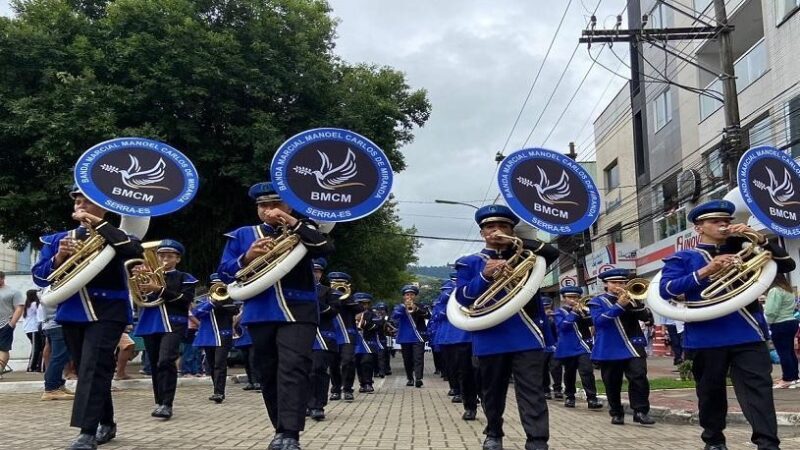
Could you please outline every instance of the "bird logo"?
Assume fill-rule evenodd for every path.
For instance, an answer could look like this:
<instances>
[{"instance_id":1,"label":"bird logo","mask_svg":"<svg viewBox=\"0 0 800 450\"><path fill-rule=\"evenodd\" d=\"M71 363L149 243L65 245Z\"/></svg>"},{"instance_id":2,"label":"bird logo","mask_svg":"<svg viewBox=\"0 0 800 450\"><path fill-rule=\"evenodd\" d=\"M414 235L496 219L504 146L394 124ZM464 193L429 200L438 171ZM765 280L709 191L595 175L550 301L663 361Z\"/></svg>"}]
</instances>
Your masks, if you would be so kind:
<instances>
[{"instance_id":1,"label":"bird logo","mask_svg":"<svg viewBox=\"0 0 800 450\"><path fill-rule=\"evenodd\" d=\"M551 184L546 173L541 167L537 166L540 175L539 182L535 183L530 180L520 177L518 181L524 185L534 188L543 202L549 205L577 205L577 202L562 199L570 196L569 177L565 170L562 170L562 175L557 183Z\"/></svg>"},{"instance_id":2,"label":"bird logo","mask_svg":"<svg viewBox=\"0 0 800 450\"><path fill-rule=\"evenodd\" d=\"M153 189L170 190L165 186L160 186L156 184L164 180L166 173L166 164L162 157L151 169L142 170L138 158L128 153L130 160L130 165L128 169L123 169L107 164L102 164L101 168L111 173L119 173L123 184L128 187L136 190L143 189Z\"/></svg>"},{"instance_id":3,"label":"bird logo","mask_svg":"<svg viewBox=\"0 0 800 450\"><path fill-rule=\"evenodd\" d=\"M759 189L767 191L772 201L777 205L783 207L800 204L800 201L789 201L795 194L794 187L791 178L790 172L784 166L784 176L783 181L779 183L776 176L769 167L765 167L769 177L769 185L757 179L753 179L753 185Z\"/></svg>"},{"instance_id":4,"label":"bird logo","mask_svg":"<svg viewBox=\"0 0 800 450\"><path fill-rule=\"evenodd\" d=\"M340 165L334 167L328 155L320 150L316 150L321 159L321 164L319 170L313 170L309 168L299 166L294 168L294 172L304 175L314 175L318 184L322 189L329 190L336 190L353 186L365 186L365 184L358 182L346 182L357 175L357 171L356 158L354 153L349 147L344 160Z\"/></svg>"}]
</instances>

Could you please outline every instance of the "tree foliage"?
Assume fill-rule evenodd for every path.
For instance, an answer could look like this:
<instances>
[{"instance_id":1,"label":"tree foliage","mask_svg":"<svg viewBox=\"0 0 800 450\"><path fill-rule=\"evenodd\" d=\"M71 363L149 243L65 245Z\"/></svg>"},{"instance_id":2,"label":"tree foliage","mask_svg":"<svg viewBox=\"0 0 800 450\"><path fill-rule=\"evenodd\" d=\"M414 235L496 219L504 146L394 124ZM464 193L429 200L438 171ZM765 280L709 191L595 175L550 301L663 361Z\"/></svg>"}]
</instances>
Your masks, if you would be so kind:
<instances>
[{"instance_id":1,"label":"tree foliage","mask_svg":"<svg viewBox=\"0 0 800 450\"><path fill-rule=\"evenodd\" d=\"M332 126L351 129L369 137L386 151L396 172L406 167L400 148L413 140L413 130L426 122L431 109L424 90L411 90L402 73L388 67L347 64L334 55L335 22L323 0L16 0L14 18L0 18L0 173L0 235L21 247L46 232L72 226L66 191L71 184L72 168L80 154L98 142L120 136L148 137L166 142L184 152L195 163L201 176L201 191L190 206L173 215L153 219L147 238L176 237L188 244L187 268L203 278L216 267L221 249L223 232L257 220L255 208L246 195L248 185L265 179L273 153L286 138L311 127ZM336 228L338 252L334 259L350 271L365 288L384 296L395 290L416 244L398 225L391 204L372 217ZM386 277L374 267L400 268Z\"/></svg>"}]
</instances>

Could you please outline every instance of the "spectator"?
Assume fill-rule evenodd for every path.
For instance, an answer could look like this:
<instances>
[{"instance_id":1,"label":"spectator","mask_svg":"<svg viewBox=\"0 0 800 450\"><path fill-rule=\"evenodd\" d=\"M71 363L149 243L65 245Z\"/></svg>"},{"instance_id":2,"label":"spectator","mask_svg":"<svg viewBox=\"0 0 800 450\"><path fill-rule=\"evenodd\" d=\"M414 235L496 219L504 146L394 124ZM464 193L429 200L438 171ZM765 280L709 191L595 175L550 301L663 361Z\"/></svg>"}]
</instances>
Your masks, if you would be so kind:
<instances>
[{"instance_id":1,"label":"spectator","mask_svg":"<svg viewBox=\"0 0 800 450\"><path fill-rule=\"evenodd\" d=\"M122 334L118 346L118 350L116 368L114 378L114 380L126 380L132 378L131 376L126 373L127 363L132 359L135 347L135 343L128 333L132 330L132 325L128 325Z\"/></svg>"},{"instance_id":2,"label":"spectator","mask_svg":"<svg viewBox=\"0 0 800 450\"><path fill-rule=\"evenodd\" d=\"M795 298L792 287L782 273L778 273L773 282L772 286L768 292L765 307L765 316L770 328L773 344L779 356L782 372L782 378L773 387L774 389L799 388L798 359L794 351L794 337L798 330L798 320L794 317L795 305Z\"/></svg>"},{"instance_id":3,"label":"spectator","mask_svg":"<svg viewBox=\"0 0 800 450\"><path fill-rule=\"evenodd\" d=\"M5 273L0 270L0 380L2 380L4 374L11 371L8 363L10 356L10 351L12 347L14 330L24 311L25 301L21 292L5 284Z\"/></svg>"},{"instance_id":4,"label":"spectator","mask_svg":"<svg viewBox=\"0 0 800 450\"><path fill-rule=\"evenodd\" d=\"M683 348L682 344L683 340L684 324L682 321L666 318L664 323L668 334L667 336L668 344L670 345L673 356L673 365L676 366L680 365L683 361Z\"/></svg>"},{"instance_id":5,"label":"spectator","mask_svg":"<svg viewBox=\"0 0 800 450\"><path fill-rule=\"evenodd\" d=\"M188 320L189 318L187 332L183 342L184 345L181 360L181 372L183 377L198 376L201 372L200 364L202 359L201 350L193 345L197 332L199 323L198 319L193 316L190 309Z\"/></svg>"},{"instance_id":6,"label":"spectator","mask_svg":"<svg viewBox=\"0 0 800 450\"><path fill-rule=\"evenodd\" d=\"M41 330L41 323L39 319L38 311L40 307L40 303L37 290L31 290L26 291L26 300L23 312L23 329L31 344L31 349L29 357L29 363L27 368L27 372L42 372L42 354L45 340Z\"/></svg>"},{"instance_id":7,"label":"spectator","mask_svg":"<svg viewBox=\"0 0 800 450\"><path fill-rule=\"evenodd\" d=\"M42 304L39 310L39 315L42 325L42 332L49 344L51 351L51 355L44 374L44 392L41 397L41 400L70 400L74 399L74 392L66 387L66 382L63 376L64 369L70 359L70 355L65 343L61 326L55 321L56 307L49 307Z\"/></svg>"}]
</instances>

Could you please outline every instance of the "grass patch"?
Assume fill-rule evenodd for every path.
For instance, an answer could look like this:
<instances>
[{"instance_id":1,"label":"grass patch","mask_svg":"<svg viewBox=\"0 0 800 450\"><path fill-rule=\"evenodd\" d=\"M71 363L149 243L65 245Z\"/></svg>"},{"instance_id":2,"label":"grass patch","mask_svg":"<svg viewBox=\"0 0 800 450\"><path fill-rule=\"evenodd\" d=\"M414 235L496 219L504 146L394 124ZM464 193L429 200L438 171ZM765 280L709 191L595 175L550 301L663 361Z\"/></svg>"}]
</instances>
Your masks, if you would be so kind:
<instances>
[{"instance_id":1,"label":"grass patch","mask_svg":"<svg viewBox=\"0 0 800 450\"><path fill-rule=\"evenodd\" d=\"M678 389L694 388L696 383L692 380L683 380L671 378L651 378L649 381L651 390ZM600 379L596 379L596 386L599 394L605 394L606 391L603 383ZM622 392L626 392L628 388L628 384L627 380L623 380ZM576 384L580 386L580 381Z\"/></svg>"}]
</instances>

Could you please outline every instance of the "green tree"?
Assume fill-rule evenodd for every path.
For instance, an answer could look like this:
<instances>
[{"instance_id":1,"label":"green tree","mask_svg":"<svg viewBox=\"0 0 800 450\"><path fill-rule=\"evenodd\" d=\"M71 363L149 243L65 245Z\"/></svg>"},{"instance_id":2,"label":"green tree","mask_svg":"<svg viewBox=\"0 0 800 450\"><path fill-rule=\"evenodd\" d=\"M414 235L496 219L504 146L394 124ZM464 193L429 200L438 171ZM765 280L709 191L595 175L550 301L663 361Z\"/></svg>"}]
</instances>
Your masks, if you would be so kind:
<instances>
[{"instance_id":1,"label":"green tree","mask_svg":"<svg viewBox=\"0 0 800 450\"><path fill-rule=\"evenodd\" d=\"M71 226L66 192L71 183L73 165L82 152L94 144L113 137L140 136L164 141L186 153L201 173L201 189L191 205L177 213L153 219L147 239L175 237L185 241L189 250L184 266L204 279L217 265L225 231L256 221L255 207L246 195L248 185L265 179L272 156L283 140L303 130L321 126L346 127L369 137L385 150L396 172L406 167L400 148L413 140L413 130L426 122L431 109L424 90L411 90L402 73L387 67L346 64L334 54L335 23L324 0L28 0L14 0L15 18L0 18L0 184L0 234L20 248L45 233ZM388 296L388 286L403 278L406 264L413 261L414 240L399 226L391 204L370 218L339 226L335 232L339 253L334 260L349 261L348 269L365 287ZM387 273L372 271L374 258L384 258L379 265L393 268ZM392 234L376 239L373 230Z\"/></svg>"}]
</instances>

